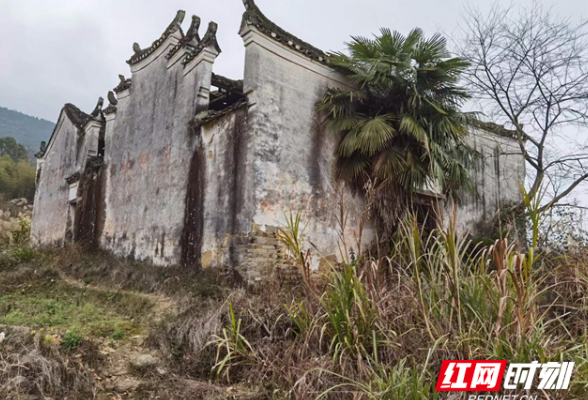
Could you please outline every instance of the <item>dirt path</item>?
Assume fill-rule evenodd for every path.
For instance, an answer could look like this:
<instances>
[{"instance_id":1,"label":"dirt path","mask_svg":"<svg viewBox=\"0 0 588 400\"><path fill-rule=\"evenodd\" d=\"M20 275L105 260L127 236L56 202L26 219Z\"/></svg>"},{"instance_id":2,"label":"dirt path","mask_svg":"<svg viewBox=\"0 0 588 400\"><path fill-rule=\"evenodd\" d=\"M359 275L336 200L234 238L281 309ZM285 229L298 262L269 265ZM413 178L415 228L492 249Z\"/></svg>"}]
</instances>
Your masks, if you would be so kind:
<instances>
[{"instance_id":1,"label":"dirt path","mask_svg":"<svg viewBox=\"0 0 588 400\"><path fill-rule=\"evenodd\" d=\"M59 271L60 279L64 282L75 287L86 290L90 290L102 293L119 293L125 295L138 297L146 300L152 303L153 307L152 311L155 323L159 322L167 315L172 315L176 313L177 309L177 304L172 298L157 294L152 294L126 290L110 288L96 285L88 285L63 273L62 271Z\"/></svg>"}]
</instances>

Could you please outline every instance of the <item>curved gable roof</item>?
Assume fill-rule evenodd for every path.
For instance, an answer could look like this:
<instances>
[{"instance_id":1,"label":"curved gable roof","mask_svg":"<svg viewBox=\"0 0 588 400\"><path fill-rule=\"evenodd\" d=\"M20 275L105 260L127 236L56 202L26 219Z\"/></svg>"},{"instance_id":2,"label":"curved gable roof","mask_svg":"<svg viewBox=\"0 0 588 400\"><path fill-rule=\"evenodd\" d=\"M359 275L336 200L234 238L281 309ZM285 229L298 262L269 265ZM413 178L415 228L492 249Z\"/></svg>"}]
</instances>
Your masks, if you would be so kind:
<instances>
[{"instance_id":1,"label":"curved gable roof","mask_svg":"<svg viewBox=\"0 0 588 400\"><path fill-rule=\"evenodd\" d=\"M281 28L270 20L264 15L256 4L254 0L243 0L246 10L243 16L242 23L242 29L247 25L253 26L262 33L271 39L293 48L297 51L315 60L323 63L327 63L327 56L323 51L304 41L298 38L292 34Z\"/></svg>"},{"instance_id":2,"label":"curved gable roof","mask_svg":"<svg viewBox=\"0 0 588 400\"><path fill-rule=\"evenodd\" d=\"M55 139L57 131L61 128L61 124L59 122L63 116L67 117L71 123L75 126L78 131L83 131L89 122L95 119L95 117L82 111L77 107L70 103L66 103L62 109L59 116L58 121L52 133L48 143L45 146L45 142L41 142L41 148L39 152L35 154L35 158L43 158L46 154L46 153L50 148Z\"/></svg>"},{"instance_id":3,"label":"curved gable roof","mask_svg":"<svg viewBox=\"0 0 588 400\"><path fill-rule=\"evenodd\" d=\"M135 42L134 48L136 53L126 62L130 65L134 65L140 62L156 51L172 34L178 31L181 33L182 37L184 36L181 28L181 24L183 21L186 14L184 10L179 10L175 18L174 19L163 33L160 38L153 42L151 46L142 50Z\"/></svg>"}]
</instances>

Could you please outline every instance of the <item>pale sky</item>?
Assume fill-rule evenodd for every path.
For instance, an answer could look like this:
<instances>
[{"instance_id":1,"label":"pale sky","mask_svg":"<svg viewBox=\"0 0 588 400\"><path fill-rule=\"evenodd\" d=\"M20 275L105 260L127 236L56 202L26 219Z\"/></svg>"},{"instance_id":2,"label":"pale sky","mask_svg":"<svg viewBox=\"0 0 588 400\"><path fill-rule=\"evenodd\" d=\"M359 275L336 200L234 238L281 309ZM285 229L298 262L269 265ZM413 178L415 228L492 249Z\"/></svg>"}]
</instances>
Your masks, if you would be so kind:
<instances>
[{"instance_id":1,"label":"pale sky","mask_svg":"<svg viewBox=\"0 0 588 400\"><path fill-rule=\"evenodd\" d=\"M104 0L98 1L74 0L0 0L0 105L55 122L62 105L70 101L88 113L93 109L99 96L104 96L118 83L118 74L130 75L126 61L132 54L132 43L137 42L145 48L158 38L175 16L177 10L182 9L188 13L183 25L186 30L194 13L202 18L201 35L211 19L219 24L218 39L223 52L215 63L214 72L233 78L243 77L244 54L243 43L238 33L244 7L241 0ZM274 22L304 40L324 50L342 50L350 35L370 36L384 26L407 34L414 26L424 29L427 36L439 31L450 36L454 35L464 13L465 2L458 0L437 1L433 0L410 1L396 0L257 0L258 7ZM542 4L564 17L575 19L588 18L588 0L542 0ZM478 1L469 3L484 10L489 9L493 1ZM529 5L532 0L502 0L504 4Z\"/></svg>"}]
</instances>

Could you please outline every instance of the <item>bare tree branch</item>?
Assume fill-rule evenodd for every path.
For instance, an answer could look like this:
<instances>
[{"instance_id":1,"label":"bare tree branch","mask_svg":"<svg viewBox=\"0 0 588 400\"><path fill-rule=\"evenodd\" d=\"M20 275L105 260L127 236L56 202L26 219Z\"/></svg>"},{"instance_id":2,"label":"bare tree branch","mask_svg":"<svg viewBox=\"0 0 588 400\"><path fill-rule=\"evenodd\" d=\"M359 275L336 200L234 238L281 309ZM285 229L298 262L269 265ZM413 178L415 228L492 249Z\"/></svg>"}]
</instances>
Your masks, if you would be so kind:
<instances>
[{"instance_id":1,"label":"bare tree branch","mask_svg":"<svg viewBox=\"0 0 588 400\"><path fill-rule=\"evenodd\" d=\"M582 151L588 149L588 134L583 137L584 142L571 149L565 135L572 127L588 133L588 23L573 24L570 20L557 19L550 10L546 11L535 3L530 10L523 9L518 13L495 6L489 14L470 9L465 22L464 37L458 52L460 56L469 60L472 65L466 75L467 82L485 114L494 115L495 122L517 130L519 147L526 161L531 168L529 194L534 197L545 182L550 182L554 188L558 188L546 202L544 209L552 207L571 193L588 179L588 154Z\"/></svg>"}]
</instances>

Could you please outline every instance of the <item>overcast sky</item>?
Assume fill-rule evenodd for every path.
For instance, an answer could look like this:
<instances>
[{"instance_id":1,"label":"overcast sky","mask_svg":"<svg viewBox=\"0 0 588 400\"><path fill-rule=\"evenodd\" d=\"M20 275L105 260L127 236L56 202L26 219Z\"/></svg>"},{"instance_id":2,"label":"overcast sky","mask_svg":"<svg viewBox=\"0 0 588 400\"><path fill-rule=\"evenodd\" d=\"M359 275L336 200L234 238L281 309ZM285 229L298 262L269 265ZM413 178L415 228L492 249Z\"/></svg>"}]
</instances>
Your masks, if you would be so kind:
<instances>
[{"instance_id":1,"label":"overcast sky","mask_svg":"<svg viewBox=\"0 0 588 400\"><path fill-rule=\"evenodd\" d=\"M243 43L238 31L244 7L241 0L103 0L99 1L71 0L0 0L0 105L32 115L55 121L63 104L71 102L88 112L93 109L99 96L103 96L118 83L118 74L131 75L125 61L131 56L133 41L145 48L158 38L180 9L188 12L183 25L185 31L194 13L202 18L201 34L211 19L219 24L218 39L223 52L215 63L215 72L235 79L243 76L244 54ZM370 35L383 26L406 33L414 27L422 27L428 36L437 31L452 35L463 16L465 3L461 0L423 0L417 1L395 0L257 0L257 4L268 17L286 30L324 50L342 50L350 35ZM562 16L577 18L588 17L588 0L544 0L544 4ZM470 3L487 10L493 2L480 0ZM528 5L531 0L518 0L514 4ZM507 4L511 4L510 0L502 0Z\"/></svg>"}]
</instances>

